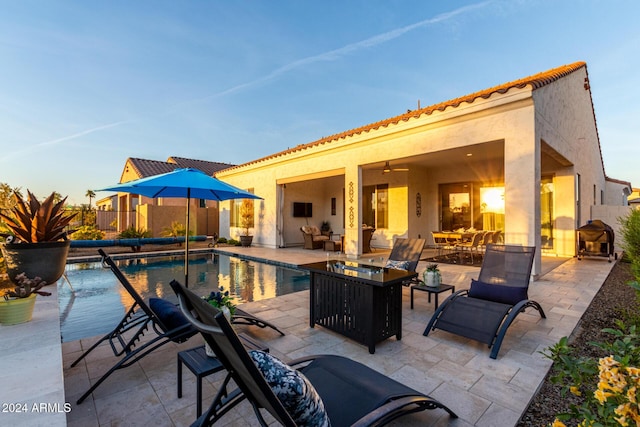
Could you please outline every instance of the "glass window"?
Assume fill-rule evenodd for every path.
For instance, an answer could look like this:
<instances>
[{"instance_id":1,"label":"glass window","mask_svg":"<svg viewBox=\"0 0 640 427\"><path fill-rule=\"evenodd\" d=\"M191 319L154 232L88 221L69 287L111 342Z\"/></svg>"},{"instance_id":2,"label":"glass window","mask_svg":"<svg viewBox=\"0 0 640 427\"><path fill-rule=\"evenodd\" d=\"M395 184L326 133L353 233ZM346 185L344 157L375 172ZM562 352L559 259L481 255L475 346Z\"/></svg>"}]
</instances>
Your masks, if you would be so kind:
<instances>
[{"instance_id":1,"label":"glass window","mask_svg":"<svg viewBox=\"0 0 640 427\"><path fill-rule=\"evenodd\" d=\"M230 222L230 227L242 227L241 218L240 211L241 213L241 208L242 204L245 199L232 199L231 201ZM253 194L255 189L251 188L246 191ZM253 227L253 217L250 222L251 222L250 227ZM252 199L246 199L247 200L252 201Z\"/></svg>"},{"instance_id":2,"label":"glass window","mask_svg":"<svg viewBox=\"0 0 640 427\"><path fill-rule=\"evenodd\" d=\"M388 196L389 198L388 184L382 184L374 186L363 186L362 207L362 217L363 224L374 227L378 229L384 228L388 228Z\"/></svg>"},{"instance_id":3,"label":"glass window","mask_svg":"<svg viewBox=\"0 0 640 427\"><path fill-rule=\"evenodd\" d=\"M440 220L441 224L441 229L450 231L462 228L467 229L473 227L479 230L483 228L480 207L476 205L480 197L478 190L479 186L472 183L455 183L453 184L440 184L440 190L441 216Z\"/></svg>"},{"instance_id":4,"label":"glass window","mask_svg":"<svg viewBox=\"0 0 640 427\"><path fill-rule=\"evenodd\" d=\"M482 214L482 230L504 230L504 224L505 202L504 196L505 190L503 186L497 187L480 187L480 211Z\"/></svg>"},{"instance_id":5,"label":"glass window","mask_svg":"<svg viewBox=\"0 0 640 427\"><path fill-rule=\"evenodd\" d=\"M549 249L553 248L554 234L554 208L553 202L554 194L554 186L552 177L542 177L541 180L540 199L541 219L541 248L545 249Z\"/></svg>"}]
</instances>

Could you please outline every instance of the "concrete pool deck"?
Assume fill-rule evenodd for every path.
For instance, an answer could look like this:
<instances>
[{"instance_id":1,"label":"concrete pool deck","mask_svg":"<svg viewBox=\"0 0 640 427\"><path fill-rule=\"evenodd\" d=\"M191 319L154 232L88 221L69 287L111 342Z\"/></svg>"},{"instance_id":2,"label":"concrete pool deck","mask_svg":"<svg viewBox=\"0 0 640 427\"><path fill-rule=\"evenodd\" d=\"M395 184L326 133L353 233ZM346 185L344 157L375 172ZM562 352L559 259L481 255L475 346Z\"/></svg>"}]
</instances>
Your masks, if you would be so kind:
<instances>
[{"instance_id":1,"label":"concrete pool deck","mask_svg":"<svg viewBox=\"0 0 640 427\"><path fill-rule=\"evenodd\" d=\"M574 330L581 316L606 278L613 264L603 259L582 260L544 258L541 278L530 286L530 297L541 303L548 319L540 319L536 312L521 314L508 332L497 360L490 359L487 346L439 331L424 337L422 333L433 311L433 303L429 304L425 295L416 295L414 311L409 309L409 288L403 292L403 338L400 342L392 338L378 344L374 355L369 354L367 348L320 327L308 328L308 291L245 304L244 309L274 323L286 332L284 338L273 331L247 327L246 331L267 344L273 354L286 360L304 355L322 353L341 354L355 359L440 400L461 417L453 421L442 411L428 411L401 418L395 425L515 426L551 365L538 352ZM178 351L194 347L202 342L201 337L195 337L183 344L165 346L136 364L111 376L81 406L74 403L91 382L115 362L109 347L101 348L74 368L69 369L70 363L97 338L64 343L60 348L58 323L58 335L48 330L45 339L57 338L58 357L53 348L40 363L33 345L44 344L40 334L44 326L35 315L33 321L18 327L0 327L0 335L17 347L0 356L5 368L0 374L2 402L19 401L39 389L36 399L46 403L71 402L71 412L39 414L0 414L2 424L88 426L145 425L188 426L195 418L195 379L187 370L183 375L183 397L178 400L176 392L176 355ZM319 250L222 247L218 250L247 257L294 265L326 259L326 253ZM455 285L457 289L464 289L478 272L478 268L440 264L444 282ZM221 425L257 425L249 403L243 402L223 419ZM223 376L217 374L203 381L204 408L216 391ZM64 392L47 393L49 370L51 379L64 374ZM385 259L388 252L379 251L362 257L365 261ZM27 365L23 368L11 369L17 363ZM425 262L420 262L418 271L425 269ZM39 333L29 332L31 326ZM24 378L16 376L19 369Z\"/></svg>"}]
</instances>

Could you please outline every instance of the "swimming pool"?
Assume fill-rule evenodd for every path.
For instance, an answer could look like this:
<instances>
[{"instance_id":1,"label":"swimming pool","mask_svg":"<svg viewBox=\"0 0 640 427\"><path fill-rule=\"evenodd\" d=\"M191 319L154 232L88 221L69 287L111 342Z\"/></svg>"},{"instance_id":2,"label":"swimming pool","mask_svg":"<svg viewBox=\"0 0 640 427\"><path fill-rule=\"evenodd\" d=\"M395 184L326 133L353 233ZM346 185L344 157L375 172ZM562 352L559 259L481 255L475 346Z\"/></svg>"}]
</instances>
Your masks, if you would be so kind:
<instances>
[{"instance_id":1,"label":"swimming pool","mask_svg":"<svg viewBox=\"0 0 640 427\"><path fill-rule=\"evenodd\" d=\"M62 279L58 283L58 293L62 341L67 342L108 333L113 329L134 301L120 284L110 269L102 267L100 262L68 264L65 270L71 287ZM189 256L189 288L198 294L205 295L221 286L230 292L236 303L257 301L303 290L309 289L309 275L300 270L219 254L208 253ZM117 265L143 298L158 297L176 301L176 297L169 285L172 279L184 282L184 256L164 256L159 257L116 260Z\"/></svg>"}]
</instances>

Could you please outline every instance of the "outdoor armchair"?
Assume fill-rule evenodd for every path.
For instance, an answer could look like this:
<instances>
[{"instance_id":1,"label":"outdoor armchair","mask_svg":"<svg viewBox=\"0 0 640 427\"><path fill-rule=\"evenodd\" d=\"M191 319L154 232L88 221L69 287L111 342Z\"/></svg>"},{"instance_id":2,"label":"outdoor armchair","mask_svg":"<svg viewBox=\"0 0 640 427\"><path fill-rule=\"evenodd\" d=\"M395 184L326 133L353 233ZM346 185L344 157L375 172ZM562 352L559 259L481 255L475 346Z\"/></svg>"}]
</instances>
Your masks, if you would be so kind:
<instances>
[{"instance_id":1,"label":"outdoor armchair","mask_svg":"<svg viewBox=\"0 0 640 427\"><path fill-rule=\"evenodd\" d=\"M370 426L383 425L401 416L415 412L440 408L448 412L451 417L458 418L453 412L441 403L386 376L360 363L344 357L331 355L311 356L296 360L287 365L267 353L246 350L234 330L221 312L202 301L199 297L176 281L172 281L171 285L178 297L183 314L202 334L228 372L223 384L208 410L193 425L210 426L219 420L232 408L245 399L250 403L260 425L268 425L260 410L268 411L280 425L287 426L308 425L321 426L330 424L335 427L354 425L359 426ZM234 391L226 390L232 379L237 387Z\"/></svg>"},{"instance_id":2,"label":"outdoor armchair","mask_svg":"<svg viewBox=\"0 0 640 427\"><path fill-rule=\"evenodd\" d=\"M439 329L487 344L491 349L490 358L496 358L507 330L518 314L529 308L537 310L542 318L546 318L544 311L538 303L528 298L528 289L533 261L535 254L535 247L500 245L488 245L484 257L478 280L472 280L470 289L458 291L449 297L436 309L423 334L427 336L432 330Z\"/></svg>"},{"instance_id":3,"label":"outdoor armchair","mask_svg":"<svg viewBox=\"0 0 640 427\"><path fill-rule=\"evenodd\" d=\"M398 238L395 242L386 264L385 267L398 269L415 272L422 253L426 243L426 239L414 239ZM409 281L403 284L407 286L413 281ZM418 279L414 279L415 281L419 281Z\"/></svg>"},{"instance_id":4,"label":"outdoor armchair","mask_svg":"<svg viewBox=\"0 0 640 427\"><path fill-rule=\"evenodd\" d=\"M324 242L330 239L330 236L322 233L318 227L314 226L302 226L300 229L303 235L304 241L304 249L316 249L323 248Z\"/></svg>"}]
</instances>

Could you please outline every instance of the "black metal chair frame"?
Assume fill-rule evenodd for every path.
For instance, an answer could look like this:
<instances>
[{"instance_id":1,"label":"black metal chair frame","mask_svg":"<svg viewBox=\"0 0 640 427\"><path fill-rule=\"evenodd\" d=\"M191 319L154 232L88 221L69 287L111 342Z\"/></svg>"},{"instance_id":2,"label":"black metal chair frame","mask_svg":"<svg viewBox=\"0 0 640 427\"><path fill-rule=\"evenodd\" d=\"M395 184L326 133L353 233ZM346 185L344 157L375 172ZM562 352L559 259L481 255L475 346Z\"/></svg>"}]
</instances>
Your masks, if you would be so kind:
<instances>
[{"instance_id":1,"label":"black metal chair frame","mask_svg":"<svg viewBox=\"0 0 640 427\"><path fill-rule=\"evenodd\" d=\"M282 337L286 334L274 325L247 312L237 307L236 308L232 317L232 322L230 323L243 325L256 326L262 328L268 327L278 332Z\"/></svg>"},{"instance_id":2,"label":"black metal chair frame","mask_svg":"<svg viewBox=\"0 0 640 427\"><path fill-rule=\"evenodd\" d=\"M535 301L526 298L513 305L485 299L470 297L467 290L462 290L454 293L445 300L436 310L430 320L423 334L425 336L435 329L439 329L485 343L491 348L490 357L496 359L507 330L517 316L527 308L533 308L537 310L542 318L547 318L540 304ZM514 246L506 245L488 245L486 250L478 280L485 283L507 286L528 288L532 266L535 255L535 247ZM522 267L521 271L514 271L504 267L504 262L500 263L500 256L513 256L523 259L518 265Z\"/></svg>"},{"instance_id":3,"label":"black metal chair frame","mask_svg":"<svg viewBox=\"0 0 640 427\"><path fill-rule=\"evenodd\" d=\"M453 418L457 418L456 414L439 402L367 367L357 362L338 356L323 355L304 357L289 364L305 374L310 382L314 384L314 378L319 379L314 386L323 400L330 419L333 410L334 418L331 423L336 427L344 424L334 419L344 416L358 420L351 425L364 426L372 426L383 425L401 416L428 409L442 408ZM268 425L261 413L261 409L267 410L282 426L296 426L295 422L274 393L263 376L255 365L233 329L222 313L204 302L199 297L176 281L172 281L171 285L178 296L179 303L184 315L202 334L228 372L227 376L209 408L192 426L210 426L219 420L232 408L245 399L251 404L260 425L264 426ZM357 396L372 404L364 413L354 409L356 402L341 399L342 388L330 382L335 375L343 386L363 378L370 381L371 385L358 390ZM335 366L346 363L351 379L340 375L334 371L329 374L322 367ZM382 389L391 396L381 400L378 394L367 400L368 394L374 394L373 389ZM233 392L226 390L232 380L238 386ZM341 403L328 408L325 398ZM386 390L395 389L394 393ZM319 386L318 382L325 384Z\"/></svg>"},{"instance_id":4,"label":"black metal chair frame","mask_svg":"<svg viewBox=\"0 0 640 427\"><path fill-rule=\"evenodd\" d=\"M104 374L77 400L77 404L81 404L87 397L115 371L130 366L158 348L170 342L184 342L198 332L189 324L170 330L153 311L126 278L114 262L103 250L99 249L98 251L102 257L103 266L110 268L118 280L135 301L114 329L96 342L70 365L75 366L104 341L108 341L115 356L122 358ZM145 342L140 341L148 330L150 325L157 336Z\"/></svg>"}]
</instances>

